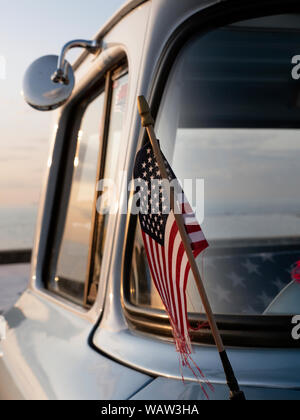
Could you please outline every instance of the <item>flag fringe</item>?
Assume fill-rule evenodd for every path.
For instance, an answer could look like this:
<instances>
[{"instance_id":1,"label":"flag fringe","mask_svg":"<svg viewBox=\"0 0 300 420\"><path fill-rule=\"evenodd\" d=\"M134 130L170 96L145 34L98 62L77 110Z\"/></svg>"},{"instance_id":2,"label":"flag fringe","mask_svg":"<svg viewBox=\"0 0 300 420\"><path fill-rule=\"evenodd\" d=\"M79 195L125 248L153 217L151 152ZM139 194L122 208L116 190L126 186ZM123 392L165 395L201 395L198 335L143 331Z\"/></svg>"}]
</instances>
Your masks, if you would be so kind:
<instances>
[{"instance_id":1,"label":"flag fringe","mask_svg":"<svg viewBox=\"0 0 300 420\"><path fill-rule=\"evenodd\" d=\"M184 377L182 369L186 366L192 372L198 383L207 400L210 400L208 393L205 388L204 384L213 392L215 391L214 387L206 377L203 372L198 366L193 359L191 355L192 353L192 347L191 343L190 336L186 337L181 334L178 330L175 323L174 323L169 315L172 329L172 333L176 348L176 350L179 355L179 365L183 383L185 383Z\"/></svg>"},{"instance_id":2,"label":"flag fringe","mask_svg":"<svg viewBox=\"0 0 300 420\"><path fill-rule=\"evenodd\" d=\"M207 322L201 322L203 323L198 322L196 327L192 327L189 323L189 329L192 331L196 332L201 330L202 329L209 327L209 323Z\"/></svg>"}]
</instances>

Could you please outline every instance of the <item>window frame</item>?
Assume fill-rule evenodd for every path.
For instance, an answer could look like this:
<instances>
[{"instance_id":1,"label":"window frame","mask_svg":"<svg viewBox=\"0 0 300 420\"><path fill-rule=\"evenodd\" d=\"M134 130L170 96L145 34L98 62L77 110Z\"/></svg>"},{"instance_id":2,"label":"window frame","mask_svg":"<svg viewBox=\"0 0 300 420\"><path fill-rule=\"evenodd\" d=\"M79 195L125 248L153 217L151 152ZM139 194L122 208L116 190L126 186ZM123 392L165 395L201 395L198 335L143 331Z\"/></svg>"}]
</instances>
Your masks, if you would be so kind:
<instances>
[{"instance_id":1,"label":"window frame","mask_svg":"<svg viewBox=\"0 0 300 420\"><path fill-rule=\"evenodd\" d=\"M69 296L67 292L57 291L51 285L51 280L55 277L57 268L58 260L60 253L61 245L63 240L65 224L68 216L68 209L70 201L72 189L73 181L74 167L73 163L77 147L76 141L72 146L72 139L76 138L79 131L86 112L93 103L102 94L104 94L103 116L99 115L99 127L101 119L103 120L107 109L105 108L108 95L105 85L101 80L101 83L92 95L87 95L79 105L80 110L75 119L74 130L70 136L70 148L67 153L67 159L70 164L71 168L68 167L68 173L63 187L64 191L63 195L65 204L61 210L60 218L62 229L57 228L55 241L56 253L52 260L52 270L44 280L46 289L51 293L82 307L86 307L84 297L82 303L79 303L79 299ZM104 139L103 134L103 125L102 127L102 132L99 130L99 142L100 142L97 161L97 173L95 181L95 186L98 173L99 163L102 153L103 143ZM105 76L106 80L109 76L109 72ZM75 126L80 128L76 131ZM90 253L89 251L88 262L90 257ZM84 284L84 289L86 288L86 284Z\"/></svg>"},{"instance_id":2,"label":"window frame","mask_svg":"<svg viewBox=\"0 0 300 420\"><path fill-rule=\"evenodd\" d=\"M300 5L294 0L289 0L284 4L277 0L254 1L248 4L234 0L210 7L195 14L176 29L165 46L156 72L150 94L150 103L153 116L156 120L171 70L179 54L190 39L199 34L203 34L239 21L288 13L300 13ZM291 336L292 316L273 315L269 316L243 316L217 315L216 319L225 345L235 347L294 348L300 348L300 342L293 340ZM130 293L126 287L129 281L138 217L132 215L127 223L123 252L121 289L121 300L123 311L129 326L135 331L152 335L163 339L172 340L172 330L165 312L155 309L138 307L131 303L129 299ZM191 336L194 343L201 344L215 344L208 326L197 332L192 332ZM205 315L193 315L190 320L192 326L207 320ZM143 145L147 142L147 134L143 133Z\"/></svg>"},{"instance_id":3,"label":"window frame","mask_svg":"<svg viewBox=\"0 0 300 420\"><path fill-rule=\"evenodd\" d=\"M87 282L89 278L87 274L84 286L85 292L81 305L66 294L55 291L50 287L50 281L55 274L67 213L72 183L74 167L73 163L77 145L72 141L79 131L85 112L90 104L100 95L104 93L103 123L99 135L100 145L98 155L97 176L95 180L95 187L101 173L101 166L105 160L106 146L110 125L112 86L113 80L112 75L120 69L126 67L128 72L128 61L124 49L119 48L111 53L110 59L104 57L102 67L98 66L87 70L83 83L79 85L78 90L62 110L59 118L57 131L54 146L53 156L56 156L58 162L57 166L52 164L49 174L45 207L46 208L52 182L56 185L50 207L50 219L44 252L39 248L38 253L39 257L36 269L38 278L40 273L40 291L63 303L84 313L90 312L94 306L86 304L86 297L88 289ZM93 208L93 214L90 244L94 233L96 211ZM92 253L90 247L86 273L90 272ZM45 219L41 225L45 230ZM61 150L58 157L57 148ZM58 182L59 179L64 179L62 183ZM56 181L51 181L53 177Z\"/></svg>"},{"instance_id":4,"label":"window frame","mask_svg":"<svg viewBox=\"0 0 300 420\"><path fill-rule=\"evenodd\" d=\"M105 171L107 154L108 142L110 131L110 126L112 106L113 89L113 85L116 80L128 73L128 66L126 62L118 66L113 70L108 72L106 78L106 84L105 88L106 96L104 105L103 116L102 133L100 136L102 140L99 153L97 173L97 181L103 179ZM94 304L97 296L93 296L94 301L89 304L89 293L93 284L99 285L100 278L97 283L93 282L94 272L94 260L93 255L95 255L97 243L97 236L96 231L98 219L96 206L99 195L95 193L93 208L92 225L90 238L88 262L86 274L84 297L84 306L88 308L93 304Z\"/></svg>"}]
</instances>

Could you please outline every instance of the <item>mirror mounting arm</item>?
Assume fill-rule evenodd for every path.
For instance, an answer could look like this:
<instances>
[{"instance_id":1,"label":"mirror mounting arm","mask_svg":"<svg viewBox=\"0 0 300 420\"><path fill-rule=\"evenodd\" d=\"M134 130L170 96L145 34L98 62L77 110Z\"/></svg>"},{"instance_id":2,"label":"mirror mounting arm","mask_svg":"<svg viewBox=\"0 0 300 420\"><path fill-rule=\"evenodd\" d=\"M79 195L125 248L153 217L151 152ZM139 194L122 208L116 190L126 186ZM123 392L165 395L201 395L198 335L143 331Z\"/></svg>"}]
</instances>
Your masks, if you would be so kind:
<instances>
[{"instance_id":1,"label":"mirror mounting arm","mask_svg":"<svg viewBox=\"0 0 300 420\"><path fill-rule=\"evenodd\" d=\"M101 49L101 45L95 40L81 40L79 39L71 41L64 45L58 60L58 65L57 69L53 75L52 74L51 80L55 83L61 83L65 85L69 85L68 72L68 64L66 60L66 56L69 50L76 48L82 48L86 49L89 53L94 54L99 53Z\"/></svg>"}]
</instances>

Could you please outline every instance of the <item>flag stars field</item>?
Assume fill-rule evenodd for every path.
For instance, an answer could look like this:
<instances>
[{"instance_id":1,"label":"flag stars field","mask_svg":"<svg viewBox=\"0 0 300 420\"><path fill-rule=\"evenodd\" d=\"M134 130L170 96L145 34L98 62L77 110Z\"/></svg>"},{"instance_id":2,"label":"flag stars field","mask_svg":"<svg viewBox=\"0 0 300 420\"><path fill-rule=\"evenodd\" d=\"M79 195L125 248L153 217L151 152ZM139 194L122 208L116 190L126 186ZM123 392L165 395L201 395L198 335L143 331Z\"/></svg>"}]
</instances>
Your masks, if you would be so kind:
<instances>
[{"instance_id":1,"label":"flag stars field","mask_svg":"<svg viewBox=\"0 0 300 420\"><path fill-rule=\"evenodd\" d=\"M274 262L274 255L270 253L264 253L260 254L260 256L263 262L268 262L266 261L273 262Z\"/></svg>"},{"instance_id":2,"label":"flag stars field","mask_svg":"<svg viewBox=\"0 0 300 420\"><path fill-rule=\"evenodd\" d=\"M240 286L244 288L246 287L245 283L245 279L240 276L234 272L229 275L228 274L228 278L232 281L233 285L233 287L237 287Z\"/></svg>"},{"instance_id":3,"label":"flag stars field","mask_svg":"<svg viewBox=\"0 0 300 420\"><path fill-rule=\"evenodd\" d=\"M282 282L280 278L276 278L276 279L273 283L274 286L277 287L278 291L280 292L286 287L286 283L283 282L283 280Z\"/></svg>"},{"instance_id":4,"label":"flag stars field","mask_svg":"<svg viewBox=\"0 0 300 420\"><path fill-rule=\"evenodd\" d=\"M262 301L266 308L268 307L273 300L273 298L269 296L264 292L258 297L258 300Z\"/></svg>"},{"instance_id":5,"label":"flag stars field","mask_svg":"<svg viewBox=\"0 0 300 420\"><path fill-rule=\"evenodd\" d=\"M249 260L248 259L244 265L243 263L243 265L247 270L249 274L255 274L260 275L259 266L253 263Z\"/></svg>"},{"instance_id":6,"label":"flag stars field","mask_svg":"<svg viewBox=\"0 0 300 420\"><path fill-rule=\"evenodd\" d=\"M223 288L219 285L217 285L214 291L220 301L224 301L230 303L231 299L231 293L230 291Z\"/></svg>"}]
</instances>

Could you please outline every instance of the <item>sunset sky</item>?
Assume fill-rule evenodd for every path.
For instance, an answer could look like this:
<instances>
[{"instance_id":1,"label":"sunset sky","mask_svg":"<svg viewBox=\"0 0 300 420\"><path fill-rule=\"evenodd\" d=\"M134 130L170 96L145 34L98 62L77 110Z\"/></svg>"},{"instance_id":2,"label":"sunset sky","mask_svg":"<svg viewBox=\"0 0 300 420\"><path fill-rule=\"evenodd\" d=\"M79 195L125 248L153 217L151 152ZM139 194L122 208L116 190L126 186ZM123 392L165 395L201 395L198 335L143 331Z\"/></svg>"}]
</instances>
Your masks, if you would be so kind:
<instances>
[{"instance_id":1,"label":"sunset sky","mask_svg":"<svg viewBox=\"0 0 300 420\"><path fill-rule=\"evenodd\" d=\"M1 11L0 24L0 118L0 208L28 207L37 204L47 161L53 113L43 113L35 111L25 104L21 95L23 75L28 65L37 58L44 55L59 53L64 43L76 38L83 38L90 39L124 2L124 0L89 0L84 2L80 0L66 0L62 1L54 0L14 0L8 1L0 0ZM5 80L3 76L3 63L5 63Z\"/></svg>"}]
</instances>

